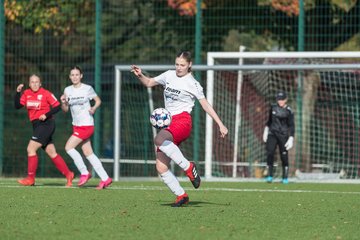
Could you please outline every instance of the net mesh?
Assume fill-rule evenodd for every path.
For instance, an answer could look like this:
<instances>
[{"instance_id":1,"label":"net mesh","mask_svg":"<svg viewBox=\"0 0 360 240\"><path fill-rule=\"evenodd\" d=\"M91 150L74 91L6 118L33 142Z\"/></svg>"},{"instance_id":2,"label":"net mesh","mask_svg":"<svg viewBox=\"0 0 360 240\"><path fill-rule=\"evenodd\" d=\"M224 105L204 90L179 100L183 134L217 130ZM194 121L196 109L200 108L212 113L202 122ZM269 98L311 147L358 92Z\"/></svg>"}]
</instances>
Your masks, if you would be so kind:
<instances>
[{"instance_id":1,"label":"net mesh","mask_svg":"<svg viewBox=\"0 0 360 240\"><path fill-rule=\"evenodd\" d=\"M211 161L212 177L227 177L262 178L266 172L266 158L265 145L262 139L263 132L268 116L270 104L275 103L275 94L281 90L288 93L288 105L294 110L296 131L294 148L289 151L290 177L298 176L299 172L303 174L334 174L338 177L351 179L358 178L359 172L359 162L358 158L359 140L358 134L359 128L359 70L355 69L346 70L338 69L323 70L313 69L309 70L245 70L241 71L233 70L214 70L213 107L229 130L228 136L222 140L217 126L214 122L213 128ZM149 98L153 101L154 108L164 106L161 86L154 88L150 97L145 88L132 75L123 76L121 106L121 158L127 162L121 164L121 176L157 176L154 164L155 154L153 142L153 130L148 120L150 108ZM194 142L194 132L188 140L181 144L181 149L186 158L193 161L196 150L201 157L198 163L201 176L205 171L205 135L206 131L205 120L206 113L201 110L199 118L195 118L193 113L193 126L199 128L200 137ZM268 65L293 64L343 63L345 60L323 59L292 59L269 59L245 60L244 64L264 64ZM281 162L278 150L275 155L275 170L274 177L281 177ZM207 86L205 72L199 71L199 80L203 86L206 94ZM233 64L237 59L232 62L228 59L217 59L215 64ZM240 101L237 100L237 85L241 83L241 90ZM153 76L159 75L160 71L148 71L146 75ZM176 165L173 169L178 176L184 175ZM237 103L240 110L238 120L236 116ZM239 123L238 134L236 135L236 119Z\"/></svg>"},{"instance_id":2,"label":"net mesh","mask_svg":"<svg viewBox=\"0 0 360 240\"><path fill-rule=\"evenodd\" d=\"M290 175L295 177L295 173L336 173L338 177L349 178L357 178L359 173L358 154L359 142L358 138L359 122L359 71L355 69L351 70L320 70L315 69L306 71L288 70L265 70L241 71L242 77L242 87L240 103L241 124L238 139L238 153L233 152L235 118L236 92L239 77L237 71L217 71L214 75L214 107L229 128L230 135L225 142L220 142L216 126L214 126L212 175L231 177L234 169L233 158L237 153L236 166L236 176L247 177L263 177L266 173L266 157L265 148L262 138L263 131L268 115L268 111L271 103L275 103L275 93L281 90L288 93L288 105L294 110L296 127L295 146L289 153L290 169ZM344 63L343 59L267 59L261 61L265 64L275 65L280 64L303 64ZM276 165L281 165L280 156L278 151L275 156ZM216 64L229 63L229 60L223 61L219 59ZM275 177L280 177L281 171L275 173ZM302 88L299 95L299 80Z\"/></svg>"}]
</instances>

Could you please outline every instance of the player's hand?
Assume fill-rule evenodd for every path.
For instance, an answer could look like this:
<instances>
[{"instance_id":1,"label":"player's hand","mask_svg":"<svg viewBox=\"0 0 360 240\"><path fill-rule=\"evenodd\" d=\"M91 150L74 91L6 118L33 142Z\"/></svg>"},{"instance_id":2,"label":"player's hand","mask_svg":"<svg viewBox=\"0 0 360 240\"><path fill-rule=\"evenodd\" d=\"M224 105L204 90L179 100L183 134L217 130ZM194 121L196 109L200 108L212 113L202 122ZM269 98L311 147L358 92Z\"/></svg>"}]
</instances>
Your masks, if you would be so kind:
<instances>
[{"instance_id":1,"label":"player's hand","mask_svg":"<svg viewBox=\"0 0 360 240\"><path fill-rule=\"evenodd\" d=\"M287 151L291 149L293 147L293 143L294 139L291 135L288 140L285 144L285 147Z\"/></svg>"},{"instance_id":2,"label":"player's hand","mask_svg":"<svg viewBox=\"0 0 360 240\"><path fill-rule=\"evenodd\" d=\"M47 117L45 116L47 115L43 114L39 117L39 120L44 121L45 121Z\"/></svg>"},{"instance_id":3,"label":"player's hand","mask_svg":"<svg viewBox=\"0 0 360 240\"><path fill-rule=\"evenodd\" d=\"M21 91L24 86L24 84L19 84L17 87L16 91L18 92L22 92Z\"/></svg>"},{"instance_id":4,"label":"player's hand","mask_svg":"<svg viewBox=\"0 0 360 240\"><path fill-rule=\"evenodd\" d=\"M227 129L224 125L220 126L220 130L219 128L221 136L223 139L228 133L228 129Z\"/></svg>"},{"instance_id":5,"label":"player's hand","mask_svg":"<svg viewBox=\"0 0 360 240\"><path fill-rule=\"evenodd\" d=\"M132 72L136 75L134 76L141 77L142 75L142 71L140 67L139 69L139 67L135 65L131 65L131 72Z\"/></svg>"},{"instance_id":6,"label":"player's hand","mask_svg":"<svg viewBox=\"0 0 360 240\"><path fill-rule=\"evenodd\" d=\"M94 115L96 110L96 108L92 107L89 109L89 113L92 115Z\"/></svg>"},{"instance_id":7,"label":"player's hand","mask_svg":"<svg viewBox=\"0 0 360 240\"><path fill-rule=\"evenodd\" d=\"M269 131L269 129L267 125L264 129L263 136L263 140L266 144L267 140Z\"/></svg>"},{"instance_id":8,"label":"player's hand","mask_svg":"<svg viewBox=\"0 0 360 240\"><path fill-rule=\"evenodd\" d=\"M64 93L60 98L61 103L66 104L67 104L66 96Z\"/></svg>"}]
</instances>

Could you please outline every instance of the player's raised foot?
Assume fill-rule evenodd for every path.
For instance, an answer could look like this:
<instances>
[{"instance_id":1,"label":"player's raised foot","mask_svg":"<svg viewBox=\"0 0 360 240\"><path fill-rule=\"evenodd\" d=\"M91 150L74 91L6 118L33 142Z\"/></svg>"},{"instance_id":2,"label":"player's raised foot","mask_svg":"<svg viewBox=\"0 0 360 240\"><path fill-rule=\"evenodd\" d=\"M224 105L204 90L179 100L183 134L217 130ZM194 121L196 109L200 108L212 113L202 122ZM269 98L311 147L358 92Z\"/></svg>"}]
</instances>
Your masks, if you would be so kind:
<instances>
[{"instance_id":1,"label":"player's raised foot","mask_svg":"<svg viewBox=\"0 0 360 240\"><path fill-rule=\"evenodd\" d=\"M177 196L176 201L170 206L175 207L180 207L184 205L184 204L188 204L189 200L189 198L187 194L188 193L185 193L179 196Z\"/></svg>"},{"instance_id":2,"label":"player's raised foot","mask_svg":"<svg viewBox=\"0 0 360 240\"><path fill-rule=\"evenodd\" d=\"M30 177L26 177L26 178L18 180L18 184L19 183L24 186L34 186L35 184L35 178Z\"/></svg>"},{"instance_id":3,"label":"player's raised foot","mask_svg":"<svg viewBox=\"0 0 360 240\"><path fill-rule=\"evenodd\" d=\"M111 177L110 179L109 177L108 179L104 181L100 181L99 185L95 188L99 190L100 190L105 188L111 185L112 181Z\"/></svg>"},{"instance_id":4,"label":"player's raised foot","mask_svg":"<svg viewBox=\"0 0 360 240\"><path fill-rule=\"evenodd\" d=\"M272 183L273 179L273 177L271 176L267 176L266 179L267 184L268 183Z\"/></svg>"},{"instance_id":5,"label":"player's raised foot","mask_svg":"<svg viewBox=\"0 0 360 240\"><path fill-rule=\"evenodd\" d=\"M70 171L66 176L67 182L65 186L67 187L71 187L72 186L72 182L74 178L74 173Z\"/></svg>"},{"instance_id":6,"label":"player's raised foot","mask_svg":"<svg viewBox=\"0 0 360 240\"><path fill-rule=\"evenodd\" d=\"M190 166L185 172L188 177L192 183L195 189L199 188L201 182L200 175L198 173L195 163L191 162L190 161Z\"/></svg>"},{"instance_id":7,"label":"player's raised foot","mask_svg":"<svg viewBox=\"0 0 360 240\"><path fill-rule=\"evenodd\" d=\"M88 182L91 177L92 177L90 173L86 174L80 175L80 179L78 183L78 186L82 186Z\"/></svg>"},{"instance_id":8,"label":"player's raised foot","mask_svg":"<svg viewBox=\"0 0 360 240\"><path fill-rule=\"evenodd\" d=\"M285 179L282 179L282 183L284 184L288 184L289 182L287 178L283 178Z\"/></svg>"}]
</instances>

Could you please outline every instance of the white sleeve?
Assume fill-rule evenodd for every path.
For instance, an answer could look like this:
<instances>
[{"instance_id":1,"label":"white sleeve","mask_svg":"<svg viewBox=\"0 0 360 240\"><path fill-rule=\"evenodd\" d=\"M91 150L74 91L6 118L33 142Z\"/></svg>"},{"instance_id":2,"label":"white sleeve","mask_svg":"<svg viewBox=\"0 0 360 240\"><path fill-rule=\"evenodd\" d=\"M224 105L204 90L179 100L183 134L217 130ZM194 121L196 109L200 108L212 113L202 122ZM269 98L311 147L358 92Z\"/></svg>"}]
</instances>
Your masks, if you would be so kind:
<instances>
[{"instance_id":1,"label":"white sleeve","mask_svg":"<svg viewBox=\"0 0 360 240\"><path fill-rule=\"evenodd\" d=\"M154 78L156 82L163 86L167 85L166 84L166 82L167 76L169 71L167 71L155 77Z\"/></svg>"},{"instance_id":2,"label":"white sleeve","mask_svg":"<svg viewBox=\"0 0 360 240\"><path fill-rule=\"evenodd\" d=\"M88 97L90 100L96 97L97 95L93 88L93 87L90 86L88 90L88 94L87 92Z\"/></svg>"},{"instance_id":3,"label":"white sleeve","mask_svg":"<svg viewBox=\"0 0 360 240\"><path fill-rule=\"evenodd\" d=\"M190 88L190 93L194 95L198 100L205 98L205 97L202 86L201 86L199 82L195 80Z\"/></svg>"}]
</instances>

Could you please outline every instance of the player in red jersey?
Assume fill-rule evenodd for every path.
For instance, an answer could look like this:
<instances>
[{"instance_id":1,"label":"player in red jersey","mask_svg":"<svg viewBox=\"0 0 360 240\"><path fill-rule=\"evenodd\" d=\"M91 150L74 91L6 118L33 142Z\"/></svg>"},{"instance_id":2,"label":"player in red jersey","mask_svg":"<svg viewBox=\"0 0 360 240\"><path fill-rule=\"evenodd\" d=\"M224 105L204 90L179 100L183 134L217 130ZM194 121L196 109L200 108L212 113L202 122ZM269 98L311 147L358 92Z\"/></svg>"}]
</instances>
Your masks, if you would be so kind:
<instances>
[{"instance_id":1,"label":"player in red jersey","mask_svg":"<svg viewBox=\"0 0 360 240\"><path fill-rule=\"evenodd\" d=\"M52 140L52 136L55 131L55 121L53 115L60 110L60 103L52 93L41 87L41 80L38 75L32 74L29 79L29 85L30 89L27 89L21 94L24 84L20 84L17 86L15 98L15 108L19 109L25 106L28 112L28 116L33 126L33 134L27 146L28 164L28 176L25 178L17 181L22 185L27 186L33 186L35 183L35 179L38 162L37 150L41 147L46 152L60 172L66 177L67 181L66 186L68 187L72 186L72 181L74 177L74 173L70 171L62 157L57 152Z\"/></svg>"}]
</instances>

